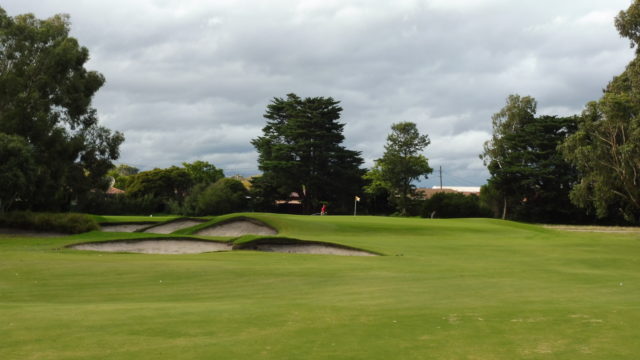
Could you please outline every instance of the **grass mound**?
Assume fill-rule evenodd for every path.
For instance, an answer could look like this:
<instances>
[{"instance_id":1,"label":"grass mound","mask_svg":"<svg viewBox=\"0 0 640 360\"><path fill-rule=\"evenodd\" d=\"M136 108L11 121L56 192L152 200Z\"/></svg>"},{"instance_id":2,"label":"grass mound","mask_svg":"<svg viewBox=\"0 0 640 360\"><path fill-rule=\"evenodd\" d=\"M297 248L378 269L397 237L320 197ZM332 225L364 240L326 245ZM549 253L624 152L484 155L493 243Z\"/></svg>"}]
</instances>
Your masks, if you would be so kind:
<instances>
[{"instance_id":1,"label":"grass mound","mask_svg":"<svg viewBox=\"0 0 640 360\"><path fill-rule=\"evenodd\" d=\"M10 212L0 215L0 227L6 227L26 230L67 233L72 234L82 233L90 231L99 230L99 224L89 215L73 213L45 213L23 212Z\"/></svg>"}]
</instances>

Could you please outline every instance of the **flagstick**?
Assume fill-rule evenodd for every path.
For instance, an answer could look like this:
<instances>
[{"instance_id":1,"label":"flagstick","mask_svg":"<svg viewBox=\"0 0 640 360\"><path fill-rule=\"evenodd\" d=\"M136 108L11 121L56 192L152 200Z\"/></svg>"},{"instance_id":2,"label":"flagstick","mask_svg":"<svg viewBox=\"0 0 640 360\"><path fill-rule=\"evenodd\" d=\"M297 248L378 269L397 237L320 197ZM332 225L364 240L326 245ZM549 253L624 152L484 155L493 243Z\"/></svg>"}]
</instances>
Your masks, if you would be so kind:
<instances>
[{"instance_id":1,"label":"flagstick","mask_svg":"<svg viewBox=\"0 0 640 360\"><path fill-rule=\"evenodd\" d=\"M357 198L354 197L354 216L356 216L357 210Z\"/></svg>"}]
</instances>

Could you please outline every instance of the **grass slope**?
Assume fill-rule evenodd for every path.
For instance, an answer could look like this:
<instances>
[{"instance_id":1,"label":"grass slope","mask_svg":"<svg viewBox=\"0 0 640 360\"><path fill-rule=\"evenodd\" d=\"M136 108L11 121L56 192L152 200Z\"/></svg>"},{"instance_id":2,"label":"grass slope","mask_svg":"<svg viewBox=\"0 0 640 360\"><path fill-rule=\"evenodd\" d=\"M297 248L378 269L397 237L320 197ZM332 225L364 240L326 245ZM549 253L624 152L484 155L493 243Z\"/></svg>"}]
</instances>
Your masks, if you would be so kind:
<instances>
[{"instance_id":1,"label":"grass slope","mask_svg":"<svg viewBox=\"0 0 640 360\"><path fill-rule=\"evenodd\" d=\"M245 213L278 228L281 236L309 240L333 242L383 253L380 257L351 257L245 252L174 255L117 254L73 251L61 247L76 242L123 238L123 234L90 233L55 239L0 238L0 359L480 359L636 359L640 349L640 237L636 234L571 233L516 223L485 219L435 220L369 217L319 217ZM150 234L127 234L131 237L144 237Z\"/></svg>"}]
</instances>

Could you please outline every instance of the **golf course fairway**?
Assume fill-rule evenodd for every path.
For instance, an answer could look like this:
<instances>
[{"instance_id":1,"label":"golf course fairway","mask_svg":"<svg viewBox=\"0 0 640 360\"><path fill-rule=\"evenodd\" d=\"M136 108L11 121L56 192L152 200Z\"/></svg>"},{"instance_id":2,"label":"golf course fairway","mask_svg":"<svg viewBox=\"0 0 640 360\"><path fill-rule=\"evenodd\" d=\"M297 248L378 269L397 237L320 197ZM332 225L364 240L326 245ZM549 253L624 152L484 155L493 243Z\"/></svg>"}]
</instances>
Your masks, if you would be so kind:
<instances>
[{"instance_id":1,"label":"golf course fairway","mask_svg":"<svg viewBox=\"0 0 640 360\"><path fill-rule=\"evenodd\" d=\"M84 242L159 237L153 234L96 232L62 237L18 237L0 234L0 359L416 359L640 359L640 235L560 231L527 224L488 219L461 219L441 220L383 217L305 216L243 213L276 229L279 237L344 245L382 255L365 257L275 253L240 250L195 254L168 255L96 252L70 249L66 246ZM180 237L189 236L189 230L180 231Z\"/></svg>"}]
</instances>

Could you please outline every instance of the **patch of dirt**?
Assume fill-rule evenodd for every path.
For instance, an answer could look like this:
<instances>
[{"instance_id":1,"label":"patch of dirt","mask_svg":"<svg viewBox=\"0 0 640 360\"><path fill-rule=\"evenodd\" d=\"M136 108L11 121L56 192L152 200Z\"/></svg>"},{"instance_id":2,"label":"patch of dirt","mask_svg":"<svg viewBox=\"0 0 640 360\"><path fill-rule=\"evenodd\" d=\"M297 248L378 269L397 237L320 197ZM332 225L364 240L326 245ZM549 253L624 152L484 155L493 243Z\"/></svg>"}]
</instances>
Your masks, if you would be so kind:
<instances>
[{"instance_id":1,"label":"patch of dirt","mask_svg":"<svg viewBox=\"0 0 640 360\"><path fill-rule=\"evenodd\" d=\"M183 220L179 220L155 226L148 229L144 231L145 233L164 234L169 234L175 231L186 228L194 226L202 223L204 221L185 219Z\"/></svg>"},{"instance_id":2,"label":"patch of dirt","mask_svg":"<svg viewBox=\"0 0 640 360\"><path fill-rule=\"evenodd\" d=\"M21 237L63 237L69 235L69 234L54 232L45 232L29 230L18 229L8 228L0 228L0 237L6 238Z\"/></svg>"},{"instance_id":3,"label":"patch of dirt","mask_svg":"<svg viewBox=\"0 0 640 360\"><path fill-rule=\"evenodd\" d=\"M376 255L365 251L353 249L348 249L335 246L319 244L256 244L244 249L251 250L270 252L305 254L336 255L345 256L378 256Z\"/></svg>"},{"instance_id":4,"label":"patch of dirt","mask_svg":"<svg viewBox=\"0 0 640 360\"><path fill-rule=\"evenodd\" d=\"M141 229L152 225L152 223L141 223L139 224L105 224L101 225L101 231L106 232L134 232Z\"/></svg>"},{"instance_id":5,"label":"patch of dirt","mask_svg":"<svg viewBox=\"0 0 640 360\"><path fill-rule=\"evenodd\" d=\"M238 219L212 226L201 230L196 233L197 235L235 237L246 235L276 235L278 232L274 229L256 220Z\"/></svg>"},{"instance_id":6,"label":"patch of dirt","mask_svg":"<svg viewBox=\"0 0 640 360\"><path fill-rule=\"evenodd\" d=\"M68 247L79 250L83 250L109 252L122 252L152 254L193 254L222 251L228 251L232 249L232 245L225 243L187 239L147 239L133 241L129 240L76 244Z\"/></svg>"}]
</instances>

